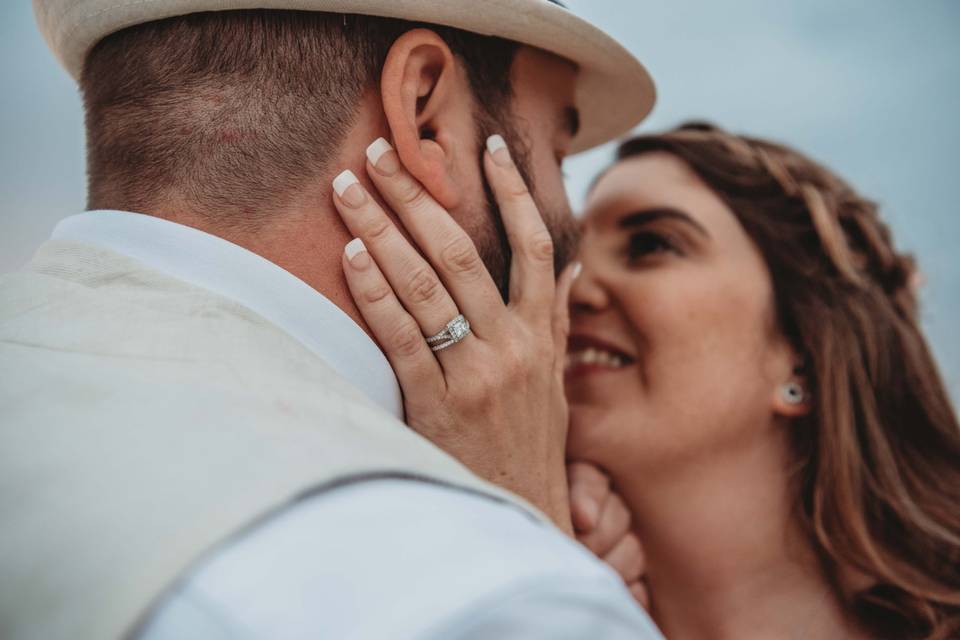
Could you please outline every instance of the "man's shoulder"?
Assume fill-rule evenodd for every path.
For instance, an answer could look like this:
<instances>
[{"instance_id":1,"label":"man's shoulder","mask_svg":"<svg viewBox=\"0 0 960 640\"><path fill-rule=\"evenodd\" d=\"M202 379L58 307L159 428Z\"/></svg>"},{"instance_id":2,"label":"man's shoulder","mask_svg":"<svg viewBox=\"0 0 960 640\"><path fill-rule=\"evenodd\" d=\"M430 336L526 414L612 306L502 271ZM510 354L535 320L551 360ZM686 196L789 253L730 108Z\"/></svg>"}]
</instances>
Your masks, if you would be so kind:
<instances>
[{"instance_id":1,"label":"man's shoulder","mask_svg":"<svg viewBox=\"0 0 960 640\"><path fill-rule=\"evenodd\" d=\"M166 314L188 317L209 317L211 309L229 310L232 316L255 322L257 317L237 304L211 292L161 272L134 259L106 248L85 243L53 240L42 245L31 261L20 270L0 277L0 321L33 311L51 314L59 310L72 314L78 307L93 306L116 317L115 308L124 307L132 312L138 309L143 313Z\"/></svg>"},{"instance_id":2,"label":"man's shoulder","mask_svg":"<svg viewBox=\"0 0 960 640\"><path fill-rule=\"evenodd\" d=\"M370 425L397 421L371 407L365 396L300 342L238 303L160 273L114 252L87 245L51 241L26 269L0 279L0 373L6 380L0 399L8 408L8 423L41 421L49 429L60 417L76 425L100 424L126 416L145 426L149 423L181 425L206 421L213 424L253 425L259 422L334 429L337 424L344 430L359 419ZM35 394L43 389L43 402Z\"/></svg>"},{"instance_id":3,"label":"man's shoulder","mask_svg":"<svg viewBox=\"0 0 960 640\"><path fill-rule=\"evenodd\" d=\"M228 299L165 274L111 250L83 243L52 241L43 245L25 269L0 277L0 345L112 357L120 368L138 361L189 360L196 363L206 360L223 361L226 352L237 354L236 345L244 344L243 354L253 358L266 354L281 354L289 362L291 352L306 358L303 346L248 309Z\"/></svg>"},{"instance_id":4,"label":"man's shoulder","mask_svg":"<svg viewBox=\"0 0 960 640\"><path fill-rule=\"evenodd\" d=\"M386 480L354 484L303 502L231 543L195 571L171 600L167 602L144 637L150 639L175 637L168 630L184 619L182 608L189 602L221 626L249 629L251 637L286 637L290 628L324 627L331 637L384 637L419 638L452 637L491 618L509 619L502 608L526 598L539 599L547 612L578 608L597 625L600 616L621 617L615 627L643 625L616 575L584 549L551 526L538 523L521 510L489 499L422 482ZM258 582L245 579L245 575L271 575L271 593L264 594ZM553 637L542 619L535 624L545 628L534 637ZM366 610L376 610L377 616L356 615L358 603ZM572 598L565 590L575 587L581 591Z\"/></svg>"}]
</instances>

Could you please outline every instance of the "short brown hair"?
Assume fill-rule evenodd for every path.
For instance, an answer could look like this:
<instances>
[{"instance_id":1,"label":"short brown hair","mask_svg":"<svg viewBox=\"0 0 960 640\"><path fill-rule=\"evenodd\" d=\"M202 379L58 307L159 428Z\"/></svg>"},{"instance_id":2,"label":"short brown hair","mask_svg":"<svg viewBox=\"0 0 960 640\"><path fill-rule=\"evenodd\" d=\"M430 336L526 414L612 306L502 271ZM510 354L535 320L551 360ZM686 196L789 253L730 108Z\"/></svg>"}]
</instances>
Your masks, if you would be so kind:
<instances>
[{"instance_id":1,"label":"short brown hair","mask_svg":"<svg viewBox=\"0 0 960 640\"><path fill-rule=\"evenodd\" d=\"M665 151L683 160L730 208L762 254L773 279L778 325L805 360L804 374L812 390L813 413L791 429L796 460L796 509L827 572L846 596L847 606L873 638L950 640L960 636L960 425L918 324L917 273L913 258L898 252L876 206L827 169L788 147L763 140L734 135L709 125L693 123L661 135L640 136L621 145L618 160ZM848 592L841 588L847 571L867 578L868 586Z\"/></svg>"},{"instance_id":2,"label":"short brown hair","mask_svg":"<svg viewBox=\"0 0 960 640\"><path fill-rule=\"evenodd\" d=\"M499 116L512 96L510 72L518 44L451 28L378 17L296 11L246 10L192 14L136 26L106 37L88 55L81 81L87 116L89 207L147 211L159 202L176 201L202 212L215 212L221 223L258 225L311 177L323 174L353 120L362 94L377 85L389 47L406 31L423 25L439 34L464 65L481 111Z\"/></svg>"}]
</instances>

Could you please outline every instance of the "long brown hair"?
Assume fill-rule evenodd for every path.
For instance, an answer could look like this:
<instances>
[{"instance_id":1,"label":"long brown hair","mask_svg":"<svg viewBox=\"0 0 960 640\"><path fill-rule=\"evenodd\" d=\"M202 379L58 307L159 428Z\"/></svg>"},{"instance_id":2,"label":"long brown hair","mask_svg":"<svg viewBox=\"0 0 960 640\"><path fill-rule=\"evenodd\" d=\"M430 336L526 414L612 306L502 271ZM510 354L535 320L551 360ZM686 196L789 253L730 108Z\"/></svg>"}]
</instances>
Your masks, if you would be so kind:
<instances>
[{"instance_id":1,"label":"long brown hair","mask_svg":"<svg viewBox=\"0 0 960 640\"><path fill-rule=\"evenodd\" d=\"M878 217L876 206L831 172L789 148L766 141L734 135L706 124L689 124L664 134L636 137L619 148L618 160L661 150L681 158L730 207L761 252L773 277L778 325L805 360L804 375L812 392L813 411L792 431L797 462L797 509L828 574L859 624L872 635L883 638L937 640L960 639L960 426L918 324L917 271L913 258L895 251L888 228Z\"/></svg>"}]
</instances>

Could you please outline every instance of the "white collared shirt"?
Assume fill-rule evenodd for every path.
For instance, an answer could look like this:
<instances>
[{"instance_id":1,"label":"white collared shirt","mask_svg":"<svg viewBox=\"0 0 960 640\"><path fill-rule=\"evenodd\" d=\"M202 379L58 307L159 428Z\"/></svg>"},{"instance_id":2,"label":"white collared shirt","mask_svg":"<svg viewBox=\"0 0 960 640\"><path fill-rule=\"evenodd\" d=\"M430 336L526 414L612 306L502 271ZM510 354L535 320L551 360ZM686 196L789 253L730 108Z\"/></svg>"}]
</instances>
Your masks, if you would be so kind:
<instances>
[{"instance_id":1,"label":"white collared shirt","mask_svg":"<svg viewBox=\"0 0 960 640\"><path fill-rule=\"evenodd\" d=\"M662 638L648 617L636 606L617 575L583 548L555 530L535 523L516 509L471 494L411 480L377 480L324 493L296 505L217 550L180 581L138 636L143 640L298 639L314 638L395 640L580 639ZM52 237L96 245L124 254L164 273L237 301L287 332L388 411L403 415L397 380L380 350L353 320L315 290L275 264L221 238L158 218L125 212L103 211L75 215L58 225Z\"/></svg>"}]
</instances>

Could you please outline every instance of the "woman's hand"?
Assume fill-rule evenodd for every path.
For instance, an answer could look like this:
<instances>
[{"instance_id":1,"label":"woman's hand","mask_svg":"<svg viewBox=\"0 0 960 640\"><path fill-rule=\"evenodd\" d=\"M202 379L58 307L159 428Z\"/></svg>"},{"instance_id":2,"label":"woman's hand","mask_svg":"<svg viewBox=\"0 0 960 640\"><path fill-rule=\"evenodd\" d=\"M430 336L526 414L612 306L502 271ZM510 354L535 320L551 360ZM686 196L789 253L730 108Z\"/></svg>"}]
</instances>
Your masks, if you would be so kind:
<instances>
[{"instance_id":1,"label":"woman's hand","mask_svg":"<svg viewBox=\"0 0 960 640\"><path fill-rule=\"evenodd\" d=\"M595 466L587 463L574 462L569 465L568 472L570 486L571 514L578 541L618 572L639 604L646 609L650 610L650 597L645 578L646 560L640 540L632 530L632 516L620 496L612 490L609 477Z\"/></svg>"},{"instance_id":2,"label":"woman's hand","mask_svg":"<svg viewBox=\"0 0 960 640\"><path fill-rule=\"evenodd\" d=\"M501 137L495 135L489 142L483 166L498 203L513 253L509 305L505 304L470 237L402 166L398 154L382 138L368 148L367 172L387 205L394 211L423 254L417 251L349 171L336 179L334 202L349 231L357 238L346 247L343 266L350 291L364 319L394 368L403 392L408 425L465 464L478 475L527 499L554 520L559 527L572 535L564 458L568 416L563 390L563 369L568 329L567 297L574 276L570 268L555 282L553 243L539 212ZM424 337L438 334L461 312L469 322L473 333L441 350L433 351Z\"/></svg>"}]
</instances>

